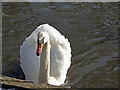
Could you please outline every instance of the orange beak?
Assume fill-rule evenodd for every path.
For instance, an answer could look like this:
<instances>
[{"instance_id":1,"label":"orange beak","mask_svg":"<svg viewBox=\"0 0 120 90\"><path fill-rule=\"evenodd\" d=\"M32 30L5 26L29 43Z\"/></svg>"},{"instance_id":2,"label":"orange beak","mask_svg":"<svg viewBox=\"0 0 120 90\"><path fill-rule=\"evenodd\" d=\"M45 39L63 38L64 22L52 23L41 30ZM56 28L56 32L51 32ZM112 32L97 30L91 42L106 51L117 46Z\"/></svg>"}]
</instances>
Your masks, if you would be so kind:
<instances>
[{"instance_id":1,"label":"orange beak","mask_svg":"<svg viewBox=\"0 0 120 90\"><path fill-rule=\"evenodd\" d=\"M36 54L38 57L41 53L43 48L43 43L39 44L41 45L38 44L37 51L36 50Z\"/></svg>"}]
</instances>

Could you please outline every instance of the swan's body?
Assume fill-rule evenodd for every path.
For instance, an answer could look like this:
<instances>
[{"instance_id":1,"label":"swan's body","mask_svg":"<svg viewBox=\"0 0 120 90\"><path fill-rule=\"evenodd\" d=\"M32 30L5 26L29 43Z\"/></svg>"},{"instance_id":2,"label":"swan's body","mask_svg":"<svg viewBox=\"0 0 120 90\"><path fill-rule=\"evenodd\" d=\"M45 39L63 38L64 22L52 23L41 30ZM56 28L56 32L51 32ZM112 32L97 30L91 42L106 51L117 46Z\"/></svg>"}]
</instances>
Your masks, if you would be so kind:
<instances>
[{"instance_id":1,"label":"swan's body","mask_svg":"<svg viewBox=\"0 0 120 90\"><path fill-rule=\"evenodd\" d=\"M45 63L45 62L43 59L46 57L49 57L45 59L49 62L49 66L51 66L46 70L50 73L46 74L49 76L47 82L50 84L55 85L59 85L63 84L66 78L67 71L70 66L71 62L71 51L70 44L66 38L62 35L54 28L51 26L47 24L42 24L44 25L41 25L34 31L32 33L29 37L28 36L22 45L21 44L20 51L20 56L21 68L22 68L25 75L26 80L30 80L37 83L40 82L43 77L43 75L45 79L46 78L43 74L42 76L40 73L41 70L45 71L39 67L46 66L41 63ZM49 36L48 42L49 41L48 49L47 51L45 49L45 45L44 45L42 53L41 51L41 56L37 56L36 54L37 46L37 36L39 32L44 32L48 34ZM50 55L45 54L47 52L50 51L49 53ZM48 56L44 56L44 54L47 55Z\"/></svg>"}]
</instances>

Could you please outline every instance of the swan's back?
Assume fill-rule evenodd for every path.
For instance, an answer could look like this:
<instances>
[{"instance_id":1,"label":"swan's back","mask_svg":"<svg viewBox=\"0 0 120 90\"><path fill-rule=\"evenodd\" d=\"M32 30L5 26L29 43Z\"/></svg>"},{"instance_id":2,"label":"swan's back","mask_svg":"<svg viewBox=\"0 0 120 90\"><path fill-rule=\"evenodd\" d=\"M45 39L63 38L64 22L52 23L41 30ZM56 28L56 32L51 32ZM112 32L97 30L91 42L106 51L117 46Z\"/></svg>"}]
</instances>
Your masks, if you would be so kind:
<instances>
[{"instance_id":1,"label":"swan's back","mask_svg":"<svg viewBox=\"0 0 120 90\"><path fill-rule=\"evenodd\" d=\"M59 85L63 84L66 78L67 71L70 66L71 62L71 52L70 43L69 43L67 38L66 38L62 35L54 28L51 26L47 24L42 24L44 25L41 25L34 31L32 33L24 42L21 46L20 49L20 56L21 66L25 75L27 80L31 80L35 82L38 82L38 77L40 64L39 60L40 62L40 57L36 56L37 43L36 39L37 41L37 36L38 32L44 31L48 33L50 38L51 49L50 54L50 77L49 84L58 85Z\"/></svg>"}]
</instances>

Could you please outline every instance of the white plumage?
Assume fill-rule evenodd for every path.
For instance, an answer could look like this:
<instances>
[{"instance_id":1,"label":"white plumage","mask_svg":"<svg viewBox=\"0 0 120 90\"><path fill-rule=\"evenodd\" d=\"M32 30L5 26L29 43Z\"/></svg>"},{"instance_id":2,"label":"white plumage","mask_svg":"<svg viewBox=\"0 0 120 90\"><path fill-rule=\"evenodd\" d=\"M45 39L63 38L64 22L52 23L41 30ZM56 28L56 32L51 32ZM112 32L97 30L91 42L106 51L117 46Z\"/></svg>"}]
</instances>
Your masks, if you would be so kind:
<instances>
[{"instance_id":1,"label":"white plumage","mask_svg":"<svg viewBox=\"0 0 120 90\"><path fill-rule=\"evenodd\" d=\"M25 75L26 80L30 80L34 82L38 83L39 72L40 64L40 57L36 55L37 43L37 34L42 31L47 32L50 38L51 49L50 52L50 77L49 84L55 85L59 85L63 84L66 78L67 71L70 66L71 62L71 51L70 44L67 38L66 38L53 27L47 24L43 24L41 25L34 31L32 33L29 37L28 36L20 47L20 57L21 67Z\"/></svg>"}]
</instances>

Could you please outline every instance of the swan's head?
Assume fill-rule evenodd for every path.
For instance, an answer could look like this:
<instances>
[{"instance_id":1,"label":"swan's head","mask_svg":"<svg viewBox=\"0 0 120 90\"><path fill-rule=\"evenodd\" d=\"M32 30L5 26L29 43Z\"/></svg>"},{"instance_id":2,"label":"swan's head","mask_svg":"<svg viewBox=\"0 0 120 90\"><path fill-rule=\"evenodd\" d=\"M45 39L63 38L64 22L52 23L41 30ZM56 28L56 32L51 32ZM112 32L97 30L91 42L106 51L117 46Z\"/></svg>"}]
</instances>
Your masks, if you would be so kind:
<instances>
[{"instance_id":1,"label":"swan's head","mask_svg":"<svg viewBox=\"0 0 120 90\"><path fill-rule=\"evenodd\" d=\"M49 34L48 36L47 32L39 32L37 36L37 50L36 55L39 56L41 54L44 44L47 43L48 39L49 41Z\"/></svg>"}]
</instances>

